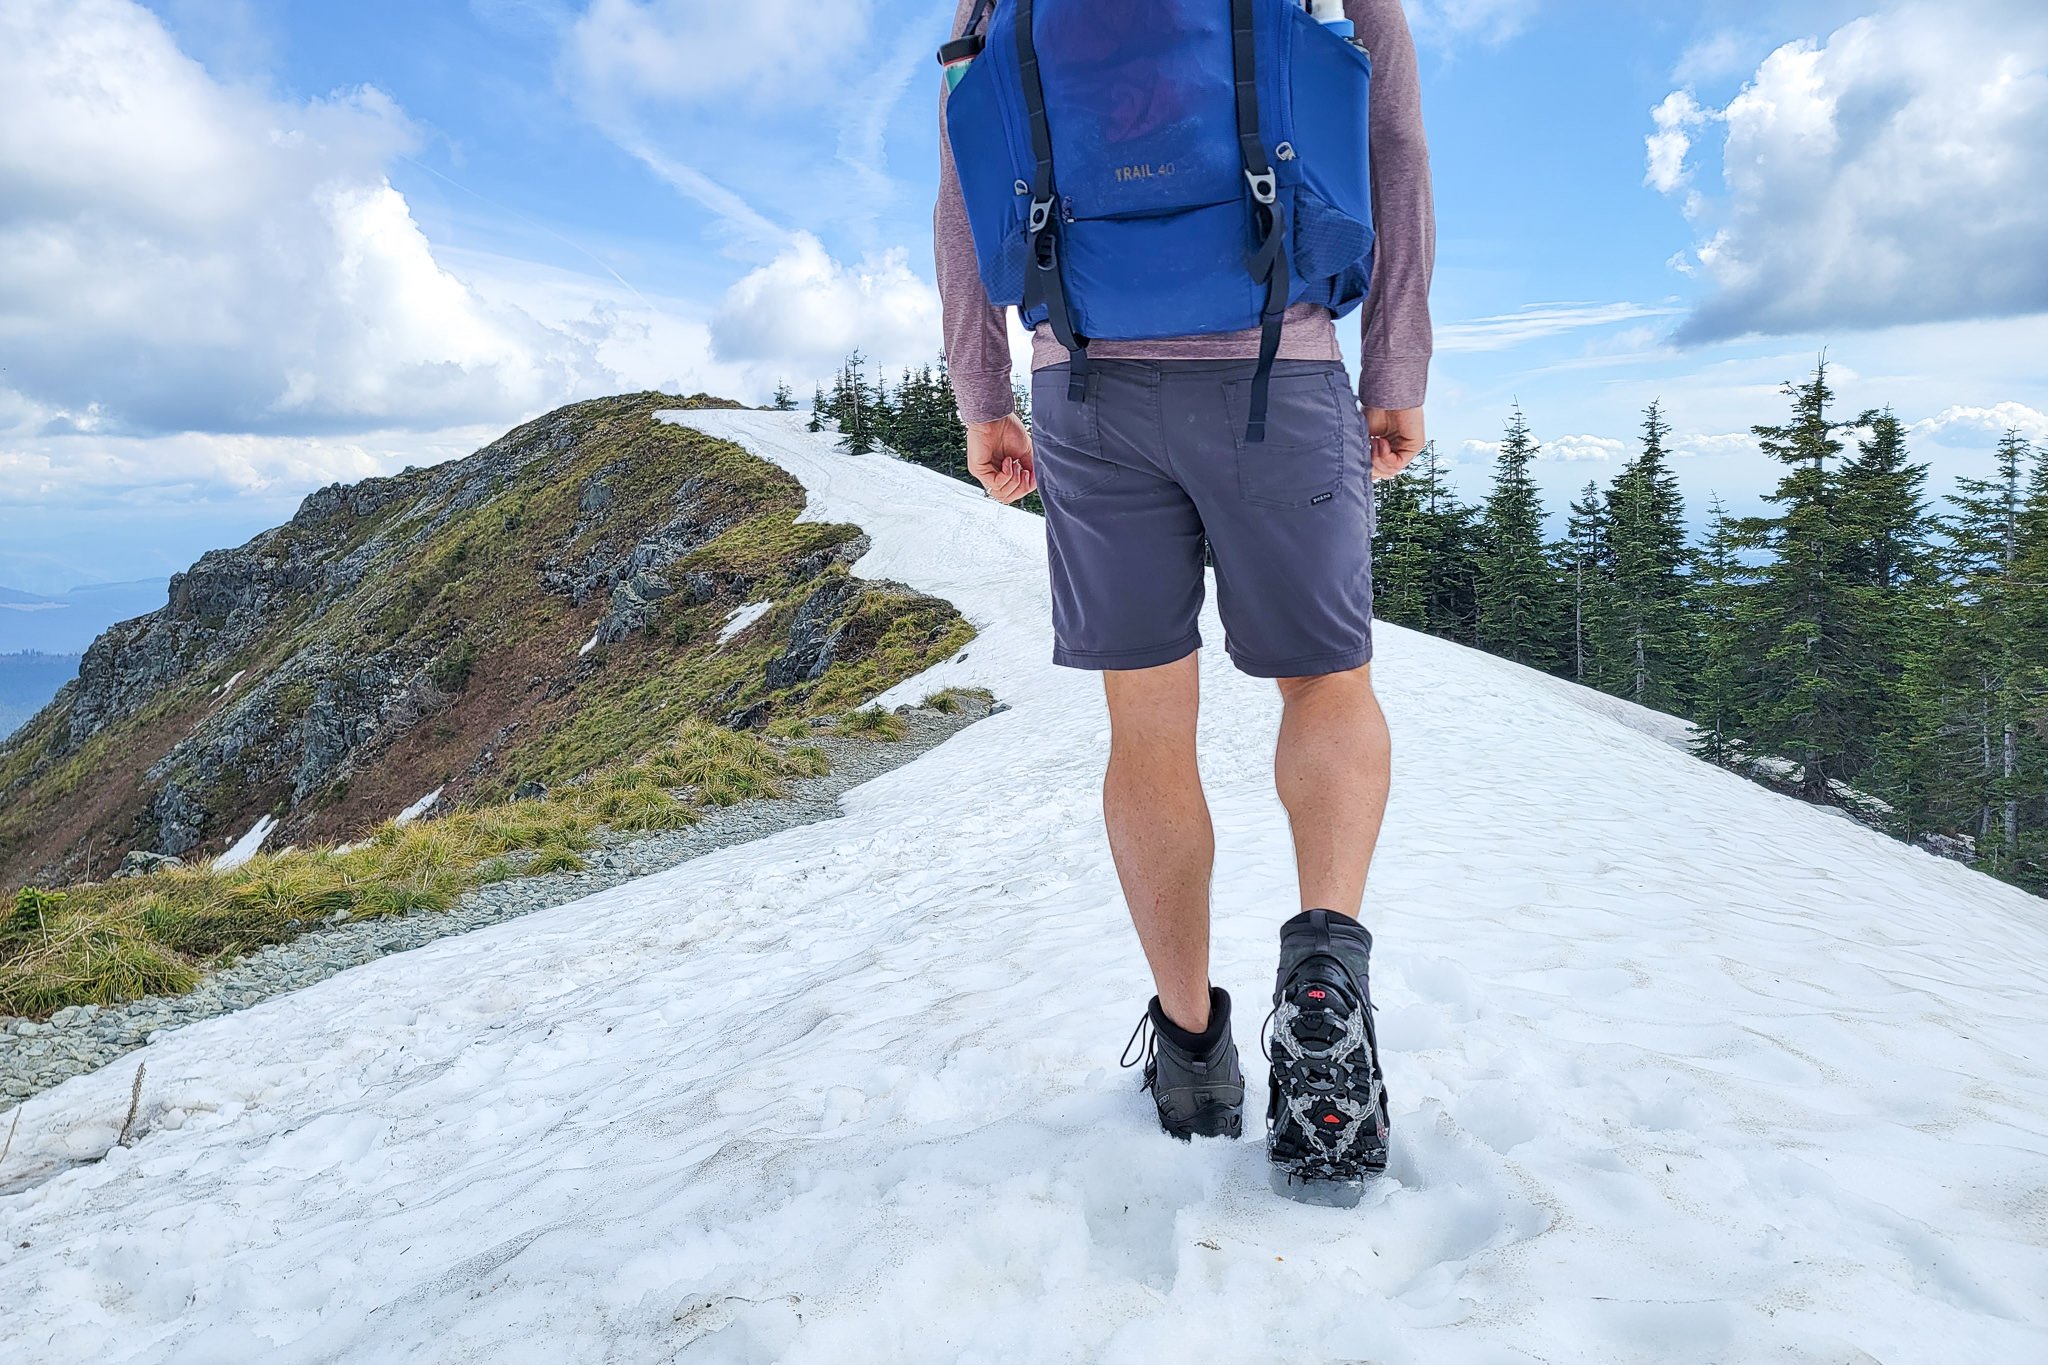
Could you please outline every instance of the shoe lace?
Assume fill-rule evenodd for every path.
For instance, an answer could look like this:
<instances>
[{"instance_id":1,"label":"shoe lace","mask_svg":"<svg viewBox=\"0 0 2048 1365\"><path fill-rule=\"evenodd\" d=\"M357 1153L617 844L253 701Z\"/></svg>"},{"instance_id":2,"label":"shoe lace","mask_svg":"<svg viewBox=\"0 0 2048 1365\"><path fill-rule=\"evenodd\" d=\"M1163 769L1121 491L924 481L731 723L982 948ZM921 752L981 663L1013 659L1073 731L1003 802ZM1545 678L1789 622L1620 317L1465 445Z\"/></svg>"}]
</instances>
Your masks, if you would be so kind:
<instances>
[{"instance_id":1,"label":"shoe lace","mask_svg":"<svg viewBox=\"0 0 2048 1365\"><path fill-rule=\"evenodd\" d=\"M1149 1009L1140 1019L1133 1031L1120 1057L1119 1067L1128 1069L1143 1064L1143 1087L1149 1087L1154 1068L1154 1060L1157 1043L1157 1033L1152 1027Z\"/></svg>"}]
</instances>

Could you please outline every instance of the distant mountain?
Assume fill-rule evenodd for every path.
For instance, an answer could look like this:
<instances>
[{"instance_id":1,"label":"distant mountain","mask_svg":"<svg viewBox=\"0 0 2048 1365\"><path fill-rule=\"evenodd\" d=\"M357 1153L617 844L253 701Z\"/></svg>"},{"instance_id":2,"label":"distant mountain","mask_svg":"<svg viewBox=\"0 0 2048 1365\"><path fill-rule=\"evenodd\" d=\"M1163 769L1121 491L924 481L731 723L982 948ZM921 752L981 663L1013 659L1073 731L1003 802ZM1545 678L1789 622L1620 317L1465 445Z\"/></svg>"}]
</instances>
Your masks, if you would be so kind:
<instances>
[{"instance_id":1,"label":"distant mountain","mask_svg":"<svg viewBox=\"0 0 2048 1365\"><path fill-rule=\"evenodd\" d=\"M53 597L0 586L0 654L31 652L75 655L83 652L98 636L114 624L141 616L164 606L169 583L168 579L149 579L126 582L84 585Z\"/></svg>"},{"instance_id":2,"label":"distant mountain","mask_svg":"<svg viewBox=\"0 0 2048 1365\"><path fill-rule=\"evenodd\" d=\"M52 699L62 686L77 675L80 659L78 654L60 655L29 652L0 655L0 740L4 740Z\"/></svg>"},{"instance_id":3,"label":"distant mountain","mask_svg":"<svg viewBox=\"0 0 2048 1365\"><path fill-rule=\"evenodd\" d=\"M868 546L857 527L798 519L807 505L797 480L734 444L652 419L659 409L735 407L721 400L648 393L575 404L529 423L461 461L313 493L290 522L236 549L211 552L170 582L165 606L109 628L84 654L76 680L0 746L0 886L78 880L91 847L206 855L224 849L263 815L278 818L276 845L345 838L442 788L450 802L504 799L527 781L554 786L661 745L687 717L746 727L842 711L958 650L974 632L949 604L847 573Z\"/></svg>"}]
</instances>

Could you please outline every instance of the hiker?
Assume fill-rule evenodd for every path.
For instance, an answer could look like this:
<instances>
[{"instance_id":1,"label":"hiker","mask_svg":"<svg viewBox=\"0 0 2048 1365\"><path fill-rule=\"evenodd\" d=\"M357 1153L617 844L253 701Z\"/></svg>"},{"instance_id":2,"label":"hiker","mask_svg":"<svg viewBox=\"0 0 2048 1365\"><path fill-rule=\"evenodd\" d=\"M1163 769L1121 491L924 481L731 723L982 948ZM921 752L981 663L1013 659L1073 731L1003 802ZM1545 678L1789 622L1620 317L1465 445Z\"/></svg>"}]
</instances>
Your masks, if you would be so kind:
<instances>
[{"instance_id":1,"label":"hiker","mask_svg":"<svg viewBox=\"0 0 2048 1365\"><path fill-rule=\"evenodd\" d=\"M1396 476L1423 447L1435 225L1413 42L1399 0L1152 0L1141 6L1076 0L961 0L946 64L935 238L947 362L976 479L1005 504L1039 491L1044 504L1058 664L1102 673L1111 723L1103 812L1117 872L1157 990L1134 1036L1163 1129L1175 1137L1241 1135L1244 1086L1226 992L1209 980L1209 897L1215 839L1196 764L1198 622L1208 553L1231 662L1248 675L1276 680L1284 704L1274 771L1293 834L1301 912L1281 925L1267 1122L1275 1189L1308 1201L1351 1205L1387 1160L1387 1117L1367 981L1372 935L1357 921L1389 786L1390 740L1370 682L1372 480ZM1034 327L1031 429L1014 413L1005 305ZM1363 356L1356 397L1339 351L1335 318L1362 311Z\"/></svg>"}]
</instances>

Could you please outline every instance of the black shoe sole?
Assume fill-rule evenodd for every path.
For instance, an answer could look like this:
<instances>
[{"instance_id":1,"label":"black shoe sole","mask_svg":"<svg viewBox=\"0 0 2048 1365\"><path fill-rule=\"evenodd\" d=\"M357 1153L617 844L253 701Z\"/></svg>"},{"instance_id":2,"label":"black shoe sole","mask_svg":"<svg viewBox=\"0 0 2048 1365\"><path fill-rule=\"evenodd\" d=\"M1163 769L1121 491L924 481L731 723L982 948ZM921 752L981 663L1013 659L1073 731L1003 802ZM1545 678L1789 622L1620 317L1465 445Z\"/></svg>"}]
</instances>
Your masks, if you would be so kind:
<instances>
[{"instance_id":1,"label":"black shoe sole","mask_svg":"<svg viewBox=\"0 0 2048 1365\"><path fill-rule=\"evenodd\" d=\"M1303 960L1280 991L1272 1021L1268 1143L1274 1190L1302 1202L1350 1207L1360 1201L1366 1181L1383 1173L1388 1161L1388 1107L1376 1060L1376 1042L1367 995L1346 966L1333 958L1320 955Z\"/></svg>"}]
</instances>

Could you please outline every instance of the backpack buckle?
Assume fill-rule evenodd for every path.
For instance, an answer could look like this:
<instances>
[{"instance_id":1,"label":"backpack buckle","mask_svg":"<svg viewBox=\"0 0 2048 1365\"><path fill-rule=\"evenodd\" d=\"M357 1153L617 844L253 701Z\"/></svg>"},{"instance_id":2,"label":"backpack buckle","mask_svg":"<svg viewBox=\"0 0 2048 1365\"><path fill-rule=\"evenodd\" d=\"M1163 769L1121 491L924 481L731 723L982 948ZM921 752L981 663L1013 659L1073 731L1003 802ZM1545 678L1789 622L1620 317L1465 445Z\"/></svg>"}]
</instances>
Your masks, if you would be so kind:
<instances>
[{"instance_id":1,"label":"backpack buckle","mask_svg":"<svg viewBox=\"0 0 2048 1365\"><path fill-rule=\"evenodd\" d=\"M1253 199L1261 205L1271 205L1277 201L1277 175L1271 170L1259 173L1246 170L1245 174Z\"/></svg>"},{"instance_id":2,"label":"backpack buckle","mask_svg":"<svg viewBox=\"0 0 2048 1365\"><path fill-rule=\"evenodd\" d=\"M1047 198L1033 200L1031 205L1028 231L1035 236L1045 232L1050 223L1055 200Z\"/></svg>"}]
</instances>

